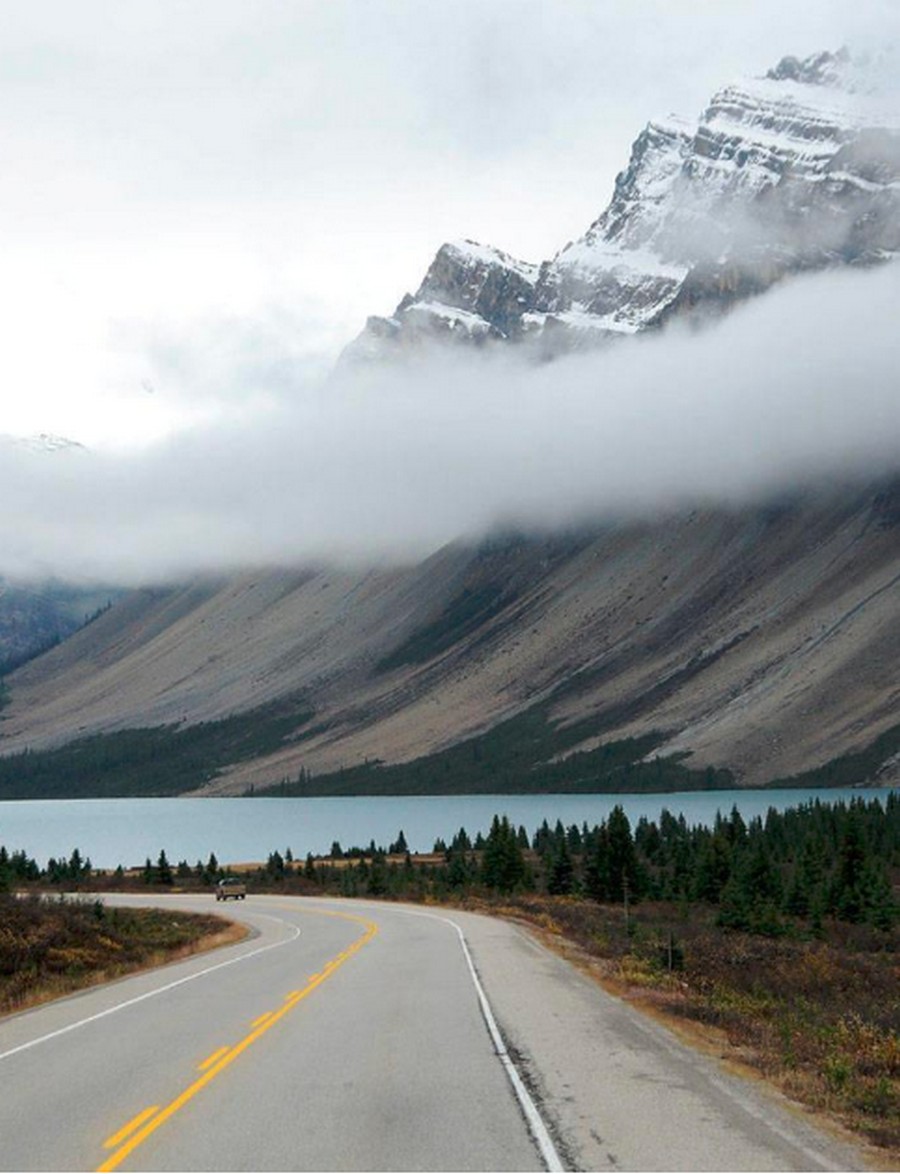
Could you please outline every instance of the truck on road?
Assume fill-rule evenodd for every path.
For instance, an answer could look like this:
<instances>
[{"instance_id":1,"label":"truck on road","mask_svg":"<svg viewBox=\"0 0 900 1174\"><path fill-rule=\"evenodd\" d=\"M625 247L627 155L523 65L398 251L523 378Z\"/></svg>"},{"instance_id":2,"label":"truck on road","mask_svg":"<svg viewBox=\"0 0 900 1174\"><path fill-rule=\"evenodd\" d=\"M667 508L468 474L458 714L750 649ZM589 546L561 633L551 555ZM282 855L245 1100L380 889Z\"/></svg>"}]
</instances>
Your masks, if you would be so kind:
<instances>
[{"instance_id":1,"label":"truck on road","mask_svg":"<svg viewBox=\"0 0 900 1174\"><path fill-rule=\"evenodd\" d=\"M246 896L246 886L244 882L235 877L225 877L218 882L216 889L216 901L223 901L231 898L243 900Z\"/></svg>"}]
</instances>

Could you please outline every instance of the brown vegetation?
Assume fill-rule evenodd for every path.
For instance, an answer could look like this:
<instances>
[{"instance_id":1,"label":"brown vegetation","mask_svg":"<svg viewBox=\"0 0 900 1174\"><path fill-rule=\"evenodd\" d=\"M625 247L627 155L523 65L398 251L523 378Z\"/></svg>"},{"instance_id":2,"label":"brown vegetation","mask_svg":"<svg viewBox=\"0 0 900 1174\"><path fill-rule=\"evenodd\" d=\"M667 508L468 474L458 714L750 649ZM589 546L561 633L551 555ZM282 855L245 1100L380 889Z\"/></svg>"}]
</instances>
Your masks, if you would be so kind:
<instances>
[{"instance_id":1,"label":"brown vegetation","mask_svg":"<svg viewBox=\"0 0 900 1174\"><path fill-rule=\"evenodd\" d=\"M10 1013L134 971L155 966L239 939L247 931L216 916L161 909L108 907L100 901L0 895L0 1014Z\"/></svg>"},{"instance_id":2,"label":"brown vegetation","mask_svg":"<svg viewBox=\"0 0 900 1174\"><path fill-rule=\"evenodd\" d=\"M572 898L523 896L505 899L502 905L479 903L483 909L525 920L547 943L600 980L609 989L675 1025L714 1029L721 1056L752 1068L792 1098L832 1118L879 1148L896 1170L900 1159L900 934L829 922L827 940L769 937L717 928L711 910L651 902L630 910L627 931L623 909Z\"/></svg>"}]
</instances>

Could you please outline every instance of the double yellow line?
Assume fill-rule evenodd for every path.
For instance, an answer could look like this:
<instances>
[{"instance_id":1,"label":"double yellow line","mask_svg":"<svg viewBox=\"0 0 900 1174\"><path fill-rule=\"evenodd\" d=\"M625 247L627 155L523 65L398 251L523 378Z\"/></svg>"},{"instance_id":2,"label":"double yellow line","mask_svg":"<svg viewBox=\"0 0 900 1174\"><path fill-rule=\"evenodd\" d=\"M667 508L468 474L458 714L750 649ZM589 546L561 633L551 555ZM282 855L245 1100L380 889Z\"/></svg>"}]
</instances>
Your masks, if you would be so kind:
<instances>
[{"instance_id":1,"label":"double yellow line","mask_svg":"<svg viewBox=\"0 0 900 1174\"><path fill-rule=\"evenodd\" d=\"M378 931L376 923L354 915L316 910L321 915L337 917L362 924L367 931L349 947L327 963L319 973L311 977L305 987L290 992L277 1010L263 1014L253 1021L251 1032L232 1047L223 1047L212 1053L200 1066L202 1074L166 1107L152 1106L138 1114L104 1143L104 1149L116 1151L98 1168L98 1174L114 1170L149 1137L219 1075L254 1043L284 1018L292 1010L373 938Z\"/></svg>"}]
</instances>

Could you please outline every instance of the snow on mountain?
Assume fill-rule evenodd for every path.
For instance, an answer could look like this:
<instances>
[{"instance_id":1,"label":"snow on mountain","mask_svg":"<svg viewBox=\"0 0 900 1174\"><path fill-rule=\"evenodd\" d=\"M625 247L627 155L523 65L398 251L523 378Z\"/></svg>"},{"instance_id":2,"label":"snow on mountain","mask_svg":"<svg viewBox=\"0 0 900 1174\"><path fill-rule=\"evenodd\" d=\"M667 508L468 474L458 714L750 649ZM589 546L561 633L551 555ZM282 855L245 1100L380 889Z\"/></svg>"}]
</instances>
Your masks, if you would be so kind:
<instances>
[{"instance_id":1,"label":"snow on mountain","mask_svg":"<svg viewBox=\"0 0 900 1174\"><path fill-rule=\"evenodd\" d=\"M540 272L540 266L520 261L497 249L466 240L442 245L416 294L406 295L390 318L370 317L364 332L344 353L350 358L368 358L381 356L387 344L438 338L469 343L508 339L522 332L522 316L532 303Z\"/></svg>"},{"instance_id":2,"label":"snow on mountain","mask_svg":"<svg viewBox=\"0 0 900 1174\"><path fill-rule=\"evenodd\" d=\"M543 355L656 327L673 314L719 312L734 300L763 290L790 272L833 265L876 263L900 251L900 116L878 94L872 62L855 60L843 51L783 60L765 76L718 90L695 124L676 119L649 123L634 142L628 166L618 175L610 204L581 237L539 266L520 261L494 248L469 241L442 246L415 295L406 295L390 318L370 318L363 333L344 353L350 359L395 356L434 340L477 345L525 341Z\"/></svg>"},{"instance_id":3,"label":"snow on mountain","mask_svg":"<svg viewBox=\"0 0 900 1174\"><path fill-rule=\"evenodd\" d=\"M6 435L0 434L0 444L21 451L38 454L87 451L84 445L76 441L50 433L42 433L28 436Z\"/></svg>"}]
</instances>

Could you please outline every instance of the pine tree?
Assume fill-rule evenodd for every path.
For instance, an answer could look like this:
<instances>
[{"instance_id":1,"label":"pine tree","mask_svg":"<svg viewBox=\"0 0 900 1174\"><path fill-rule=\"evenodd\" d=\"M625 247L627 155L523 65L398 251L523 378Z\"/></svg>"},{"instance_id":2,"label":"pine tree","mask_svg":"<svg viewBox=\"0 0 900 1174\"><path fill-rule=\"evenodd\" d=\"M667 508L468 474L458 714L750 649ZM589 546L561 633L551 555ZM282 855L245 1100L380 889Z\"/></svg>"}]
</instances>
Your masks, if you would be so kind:
<instances>
[{"instance_id":1,"label":"pine tree","mask_svg":"<svg viewBox=\"0 0 900 1174\"><path fill-rule=\"evenodd\" d=\"M705 838L697 856L697 861L694 873L693 888L694 899L716 904L731 874L731 847L724 831L719 831Z\"/></svg>"},{"instance_id":2,"label":"pine tree","mask_svg":"<svg viewBox=\"0 0 900 1174\"><path fill-rule=\"evenodd\" d=\"M572 892L574 885L574 866L568 843L567 837L563 836L553 847L547 857L548 862L547 879L547 892L552 895L566 895Z\"/></svg>"},{"instance_id":3,"label":"pine tree","mask_svg":"<svg viewBox=\"0 0 900 1174\"><path fill-rule=\"evenodd\" d=\"M448 851L446 876L447 884L452 888L457 890L463 888L471 882L473 869L466 852L458 848L453 847Z\"/></svg>"},{"instance_id":4,"label":"pine tree","mask_svg":"<svg viewBox=\"0 0 900 1174\"><path fill-rule=\"evenodd\" d=\"M158 859L156 867L156 878L157 883L168 886L174 884L174 879L172 871L164 850L161 850Z\"/></svg>"},{"instance_id":5,"label":"pine tree","mask_svg":"<svg viewBox=\"0 0 900 1174\"><path fill-rule=\"evenodd\" d=\"M586 857L584 880L587 894L599 902L609 901L611 897L609 836L607 825L604 823L592 832L592 844Z\"/></svg>"},{"instance_id":6,"label":"pine tree","mask_svg":"<svg viewBox=\"0 0 900 1174\"><path fill-rule=\"evenodd\" d=\"M389 853L393 855L404 854L408 852L408 845L402 828L398 835L397 840L392 843L389 848Z\"/></svg>"},{"instance_id":7,"label":"pine tree","mask_svg":"<svg viewBox=\"0 0 900 1174\"><path fill-rule=\"evenodd\" d=\"M866 897L863 883L867 862L867 850L857 809L851 808L845 820L839 846L837 868L832 891L832 906L840 919L853 923L863 921L866 910Z\"/></svg>"},{"instance_id":8,"label":"pine tree","mask_svg":"<svg viewBox=\"0 0 900 1174\"><path fill-rule=\"evenodd\" d=\"M484 847L481 870L481 879L486 886L501 892L509 892L525 883L526 877L526 869L523 855L515 832L506 816L501 818L495 815Z\"/></svg>"},{"instance_id":9,"label":"pine tree","mask_svg":"<svg viewBox=\"0 0 900 1174\"><path fill-rule=\"evenodd\" d=\"M639 896L640 889L636 855L629 821L621 805L616 805L610 814L607 824L609 852L609 900L616 902L623 900L626 888L632 897Z\"/></svg>"}]
</instances>

